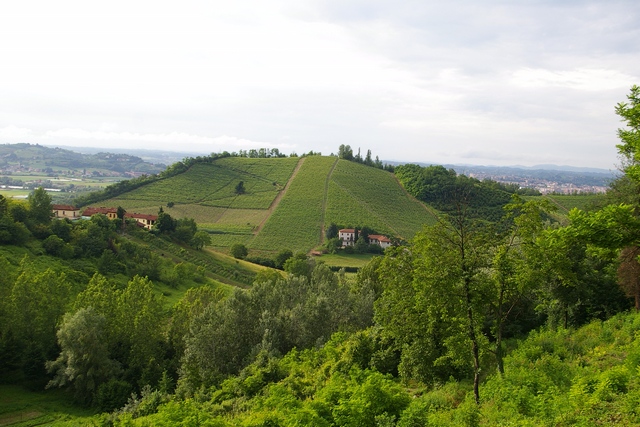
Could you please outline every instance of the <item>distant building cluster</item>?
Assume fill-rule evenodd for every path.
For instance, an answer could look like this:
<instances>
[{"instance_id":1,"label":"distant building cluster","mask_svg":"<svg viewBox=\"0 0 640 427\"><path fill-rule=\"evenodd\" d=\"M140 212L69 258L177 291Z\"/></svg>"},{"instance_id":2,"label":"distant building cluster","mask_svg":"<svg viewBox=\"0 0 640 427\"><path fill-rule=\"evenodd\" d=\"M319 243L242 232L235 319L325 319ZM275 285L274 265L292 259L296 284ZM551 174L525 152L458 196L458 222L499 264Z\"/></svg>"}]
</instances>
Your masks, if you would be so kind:
<instances>
[{"instance_id":1,"label":"distant building cluster","mask_svg":"<svg viewBox=\"0 0 640 427\"><path fill-rule=\"evenodd\" d=\"M110 219L117 219L117 208L105 207L86 207L82 213L80 209L70 205L62 205L56 204L52 206L53 213L55 218L63 219L66 218L71 220L82 219L90 219L92 215L98 214L102 214L106 216ZM139 226L150 230L156 222L158 218L156 215L133 213L125 213L125 218L135 219Z\"/></svg>"}]
</instances>

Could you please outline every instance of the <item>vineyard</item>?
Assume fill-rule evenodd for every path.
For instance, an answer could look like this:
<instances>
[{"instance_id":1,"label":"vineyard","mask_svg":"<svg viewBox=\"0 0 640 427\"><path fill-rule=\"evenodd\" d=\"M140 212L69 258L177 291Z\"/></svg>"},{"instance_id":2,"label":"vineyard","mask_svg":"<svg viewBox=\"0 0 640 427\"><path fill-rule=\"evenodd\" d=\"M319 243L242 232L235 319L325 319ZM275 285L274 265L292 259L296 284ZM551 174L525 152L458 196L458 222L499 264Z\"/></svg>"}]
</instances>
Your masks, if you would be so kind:
<instances>
[{"instance_id":1,"label":"vineyard","mask_svg":"<svg viewBox=\"0 0 640 427\"><path fill-rule=\"evenodd\" d=\"M407 241L425 224L433 223L435 217L430 209L407 194L392 173L332 157L309 156L304 158L249 158L233 157L221 158L211 162L196 163L183 173L148 183L115 198L99 202L99 206L120 206L129 212L157 214L160 208L175 218L193 218L200 228L211 234L211 248L224 252L235 243L245 244L253 253L268 255L283 249L307 252L322 243L324 230L332 223L345 227L368 226L380 233ZM236 186L242 181L245 192L236 195ZM294 176L299 161L301 165Z\"/></svg>"},{"instance_id":2,"label":"vineyard","mask_svg":"<svg viewBox=\"0 0 640 427\"><path fill-rule=\"evenodd\" d=\"M335 223L341 226L368 226L381 233L407 240L420 230L423 224L433 224L436 218L423 204L408 196L391 173L340 159L331 177L325 221L326 224Z\"/></svg>"},{"instance_id":3,"label":"vineyard","mask_svg":"<svg viewBox=\"0 0 640 427\"><path fill-rule=\"evenodd\" d=\"M270 217L262 230L250 244L250 248L261 250L270 250L284 248L288 248L294 251L301 251L305 252L319 244L321 239L323 214L322 210L325 194L325 183L328 175L337 158L333 157L310 156L304 159L302 166L276 210Z\"/></svg>"}]
</instances>

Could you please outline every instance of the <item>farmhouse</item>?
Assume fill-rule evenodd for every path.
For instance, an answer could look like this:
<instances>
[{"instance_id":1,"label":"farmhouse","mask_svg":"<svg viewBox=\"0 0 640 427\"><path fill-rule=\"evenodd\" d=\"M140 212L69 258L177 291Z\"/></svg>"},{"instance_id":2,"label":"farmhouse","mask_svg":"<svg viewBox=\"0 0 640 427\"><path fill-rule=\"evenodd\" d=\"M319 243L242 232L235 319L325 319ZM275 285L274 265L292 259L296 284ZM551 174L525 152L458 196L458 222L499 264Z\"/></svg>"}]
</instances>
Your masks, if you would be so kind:
<instances>
[{"instance_id":1,"label":"farmhouse","mask_svg":"<svg viewBox=\"0 0 640 427\"><path fill-rule=\"evenodd\" d=\"M109 219L117 219L117 209L115 208L97 207L99 208L91 207L87 207L82 214L82 219L90 219L93 215L97 214L101 214L105 215Z\"/></svg>"},{"instance_id":2,"label":"farmhouse","mask_svg":"<svg viewBox=\"0 0 640 427\"><path fill-rule=\"evenodd\" d=\"M383 235L378 235L372 234L368 236L369 242L369 244L375 244L381 246L383 249L388 247L392 244L391 240L387 237Z\"/></svg>"},{"instance_id":3,"label":"farmhouse","mask_svg":"<svg viewBox=\"0 0 640 427\"><path fill-rule=\"evenodd\" d=\"M80 210L75 207L70 205L66 205L54 204L52 207L53 214L55 218L63 219L67 218L72 220L80 218Z\"/></svg>"},{"instance_id":4,"label":"farmhouse","mask_svg":"<svg viewBox=\"0 0 640 427\"><path fill-rule=\"evenodd\" d=\"M356 229L340 229L338 236L342 243L342 246L351 246L355 244L356 238ZM383 235L371 234L368 237L368 244L375 244L380 246L384 249L392 245L391 239Z\"/></svg>"},{"instance_id":5,"label":"farmhouse","mask_svg":"<svg viewBox=\"0 0 640 427\"><path fill-rule=\"evenodd\" d=\"M147 229L151 229L156 222L158 218L156 215L143 214L133 213L126 213L124 218L131 218L136 220L139 225Z\"/></svg>"},{"instance_id":6,"label":"farmhouse","mask_svg":"<svg viewBox=\"0 0 640 427\"><path fill-rule=\"evenodd\" d=\"M156 215L145 214L131 213L125 213L125 218L130 218L136 220L138 225L147 229L151 229L156 222L158 218ZM90 219L92 215L99 214L106 215L108 219L117 219L117 208L111 208L101 207L97 208L91 207L87 207L82 214L82 219Z\"/></svg>"},{"instance_id":7,"label":"farmhouse","mask_svg":"<svg viewBox=\"0 0 640 427\"><path fill-rule=\"evenodd\" d=\"M356 230L354 229L341 229L340 228L338 237L342 242L342 246L351 246L355 244L355 240Z\"/></svg>"}]
</instances>

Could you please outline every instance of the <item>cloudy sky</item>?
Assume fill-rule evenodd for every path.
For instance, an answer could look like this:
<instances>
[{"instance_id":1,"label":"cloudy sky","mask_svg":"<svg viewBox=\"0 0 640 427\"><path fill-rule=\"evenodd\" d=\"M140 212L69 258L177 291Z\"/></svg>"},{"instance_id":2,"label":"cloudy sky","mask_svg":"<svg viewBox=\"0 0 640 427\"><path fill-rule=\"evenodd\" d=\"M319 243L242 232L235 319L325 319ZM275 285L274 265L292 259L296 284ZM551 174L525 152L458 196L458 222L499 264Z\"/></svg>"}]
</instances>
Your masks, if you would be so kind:
<instances>
[{"instance_id":1,"label":"cloudy sky","mask_svg":"<svg viewBox=\"0 0 640 427\"><path fill-rule=\"evenodd\" d=\"M0 143L28 142L49 145L145 148L206 153L265 147L278 148L285 153L317 151L330 155L342 144L371 151L381 159L445 164L530 165L547 163L616 169L616 129L622 125L614 111L615 104L625 100L631 86L640 83L640 1L508 0L497 1L359 0L107 1L19 1L3 2L0 12Z\"/></svg>"}]
</instances>

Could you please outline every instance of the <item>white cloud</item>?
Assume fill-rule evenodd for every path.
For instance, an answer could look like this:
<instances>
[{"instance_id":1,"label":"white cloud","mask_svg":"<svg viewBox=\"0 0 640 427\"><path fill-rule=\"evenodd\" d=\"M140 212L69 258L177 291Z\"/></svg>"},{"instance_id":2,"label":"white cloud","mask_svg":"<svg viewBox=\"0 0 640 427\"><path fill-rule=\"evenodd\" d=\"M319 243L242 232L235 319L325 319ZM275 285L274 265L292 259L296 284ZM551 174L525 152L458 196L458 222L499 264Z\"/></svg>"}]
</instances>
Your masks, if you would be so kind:
<instances>
[{"instance_id":1,"label":"white cloud","mask_svg":"<svg viewBox=\"0 0 640 427\"><path fill-rule=\"evenodd\" d=\"M225 150L257 148L261 147L270 148L288 149L294 147L290 144L272 143L251 140L227 135L212 137L176 132L165 134L156 134L107 131L103 130L91 131L80 129L65 128L46 132L42 135L42 139L51 142L63 142L68 145L76 146L93 145L97 142L101 143L106 147L131 147L131 143L144 145L137 148L153 149L153 148L166 150L171 149L186 151L221 151Z\"/></svg>"},{"instance_id":2,"label":"white cloud","mask_svg":"<svg viewBox=\"0 0 640 427\"><path fill-rule=\"evenodd\" d=\"M335 1L241 0L230 2L163 2L113 0L107 4L74 0L59 2L27 0L7 3L0 17L0 137L3 142L32 142L121 146L148 144L166 149L200 147L205 151L260 147L331 152L342 143L371 150L382 159L430 160L446 156L447 162L472 159L464 153L482 153L506 161L550 157L577 165L608 167L615 161L615 130L619 123L612 110L638 78L640 3L634 0L551 2L437 2L374 0Z\"/></svg>"},{"instance_id":3,"label":"white cloud","mask_svg":"<svg viewBox=\"0 0 640 427\"><path fill-rule=\"evenodd\" d=\"M0 141L3 140L9 141L22 142L16 140L21 140L26 138L30 138L32 135L32 131L26 128L22 128L12 125L10 125L0 129Z\"/></svg>"},{"instance_id":4,"label":"white cloud","mask_svg":"<svg viewBox=\"0 0 640 427\"><path fill-rule=\"evenodd\" d=\"M622 88L629 88L638 78L616 70L606 69L580 69L553 71L545 69L538 69L524 68L514 72L510 82L513 85L528 88L557 87L562 87L579 90L590 91L598 91Z\"/></svg>"}]
</instances>

